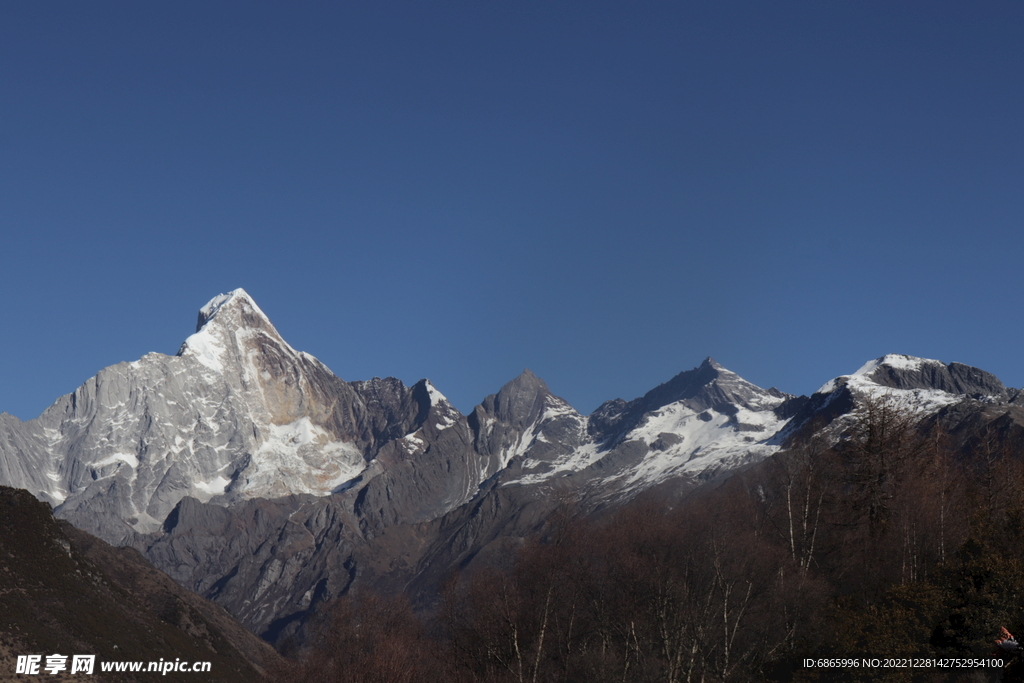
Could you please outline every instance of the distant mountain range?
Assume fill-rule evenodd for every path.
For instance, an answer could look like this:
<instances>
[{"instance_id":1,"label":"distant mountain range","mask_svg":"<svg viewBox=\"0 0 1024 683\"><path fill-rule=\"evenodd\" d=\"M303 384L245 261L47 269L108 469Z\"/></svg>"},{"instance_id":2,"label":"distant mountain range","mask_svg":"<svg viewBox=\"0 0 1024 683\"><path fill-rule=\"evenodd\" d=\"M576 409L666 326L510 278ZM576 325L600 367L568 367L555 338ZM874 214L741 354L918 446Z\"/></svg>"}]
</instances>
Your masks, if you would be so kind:
<instances>
[{"instance_id":1,"label":"distant mountain range","mask_svg":"<svg viewBox=\"0 0 1024 683\"><path fill-rule=\"evenodd\" d=\"M829 380L810 398L753 385L709 358L636 399L607 401L589 416L580 415L528 369L464 416L426 379L408 387L395 378L345 382L311 355L294 350L242 289L216 297L200 310L197 328L174 357L155 353L107 368L29 422L0 413L0 484L24 489L54 506L55 515L113 544L133 546L183 586L224 606L249 629L275 643L298 630L317 606L361 583L385 589L425 591L453 567L506 555L566 497L590 509L617 505L655 487L669 487L678 494L715 482L770 456L810 429L840 437L856 406L866 398L887 396L930 419L943 414L952 429L979 420L1002 420L1017 429L1024 424L1024 392L1004 387L993 375L969 366L890 354L868 363L853 374Z\"/></svg>"}]
</instances>

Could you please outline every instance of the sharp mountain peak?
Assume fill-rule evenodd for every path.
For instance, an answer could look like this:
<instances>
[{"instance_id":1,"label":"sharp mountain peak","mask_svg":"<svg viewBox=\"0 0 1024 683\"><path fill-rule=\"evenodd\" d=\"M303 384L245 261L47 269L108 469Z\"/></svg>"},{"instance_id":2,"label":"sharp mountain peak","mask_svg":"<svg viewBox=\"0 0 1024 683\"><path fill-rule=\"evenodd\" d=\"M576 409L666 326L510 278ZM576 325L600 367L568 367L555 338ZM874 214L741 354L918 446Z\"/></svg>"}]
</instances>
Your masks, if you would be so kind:
<instances>
[{"instance_id":1,"label":"sharp mountain peak","mask_svg":"<svg viewBox=\"0 0 1024 683\"><path fill-rule=\"evenodd\" d=\"M238 288L233 291L216 296L199 309L196 332L200 332L209 325L215 325L231 328L249 327L273 330L276 335L276 330L268 317L256 303L254 299L242 288Z\"/></svg>"}]
</instances>

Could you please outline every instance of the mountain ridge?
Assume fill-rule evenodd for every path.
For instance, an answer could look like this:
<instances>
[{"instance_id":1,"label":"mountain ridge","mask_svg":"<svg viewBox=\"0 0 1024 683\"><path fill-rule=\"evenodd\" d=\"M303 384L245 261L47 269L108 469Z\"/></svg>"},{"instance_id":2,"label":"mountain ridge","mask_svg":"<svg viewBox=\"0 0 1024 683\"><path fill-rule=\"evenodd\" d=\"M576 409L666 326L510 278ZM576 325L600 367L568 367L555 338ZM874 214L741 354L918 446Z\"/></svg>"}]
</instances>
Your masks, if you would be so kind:
<instances>
[{"instance_id":1,"label":"mountain ridge","mask_svg":"<svg viewBox=\"0 0 1024 683\"><path fill-rule=\"evenodd\" d=\"M591 507L614 505L669 482L681 493L708 484L774 455L809 425L834 424L834 438L864 397L892 395L931 414L968 401L1007 406L1022 396L988 373L966 365L888 354L826 384L809 398L758 387L709 358L634 399L606 401L588 416L579 413L527 368L463 416L427 378L408 386L393 377L346 382L311 355L292 349L244 289L217 296L199 310L196 330L173 356L154 354L106 368L30 422L0 415L0 484L18 486L55 505L57 515L113 544L131 545L184 586L225 606L250 629L275 642L294 633L319 605L350 590L355 581L429 584L441 570L424 565L428 556L464 564L480 553L500 553L552 510L552 499L567 494ZM415 539L417 551L397 547L395 538Z\"/></svg>"}]
</instances>

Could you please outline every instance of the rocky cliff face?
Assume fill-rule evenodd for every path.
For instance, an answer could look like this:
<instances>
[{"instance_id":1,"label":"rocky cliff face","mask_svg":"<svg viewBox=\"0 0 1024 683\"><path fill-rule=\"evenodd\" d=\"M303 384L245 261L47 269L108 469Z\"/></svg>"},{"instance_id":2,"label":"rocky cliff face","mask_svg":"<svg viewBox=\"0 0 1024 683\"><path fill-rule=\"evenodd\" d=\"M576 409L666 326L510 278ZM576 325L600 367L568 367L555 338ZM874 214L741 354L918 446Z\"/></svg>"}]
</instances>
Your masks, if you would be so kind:
<instances>
[{"instance_id":1,"label":"rocky cliff face","mask_svg":"<svg viewBox=\"0 0 1024 683\"><path fill-rule=\"evenodd\" d=\"M225 606L250 629L274 641L291 635L313 608L362 580L401 587L437 581L443 569L482 554L505 554L566 495L592 506L615 504L653 486L694 487L771 456L801 429L844 419L862 397L892 392L933 413L954 404L1010 405L1021 396L977 368L892 355L871 362L852 375L836 378L808 399L754 386L710 359L634 400L609 400L588 417L577 412L527 369L465 417L427 380L408 387L394 378L345 382L310 355L293 350L244 290L213 298L201 309L196 333L187 338L176 356L155 354L107 368L31 422L0 414L0 483L23 488L56 506L56 514L111 542L132 545L182 585Z\"/></svg>"},{"instance_id":2,"label":"rocky cliff face","mask_svg":"<svg viewBox=\"0 0 1024 683\"><path fill-rule=\"evenodd\" d=\"M184 496L224 505L255 498L272 498L294 494L328 495L357 479L361 473L380 474L414 454L417 430L437 427L460 417L427 382L408 389L395 380L345 383L312 356L293 350L243 290L217 297L201 309L197 332L187 339L176 356L149 354L138 361L105 368L71 395L63 397L37 419L23 424L5 414L0 425L0 471L6 484L25 488L58 507L58 514L114 543L156 531Z\"/></svg>"}]
</instances>

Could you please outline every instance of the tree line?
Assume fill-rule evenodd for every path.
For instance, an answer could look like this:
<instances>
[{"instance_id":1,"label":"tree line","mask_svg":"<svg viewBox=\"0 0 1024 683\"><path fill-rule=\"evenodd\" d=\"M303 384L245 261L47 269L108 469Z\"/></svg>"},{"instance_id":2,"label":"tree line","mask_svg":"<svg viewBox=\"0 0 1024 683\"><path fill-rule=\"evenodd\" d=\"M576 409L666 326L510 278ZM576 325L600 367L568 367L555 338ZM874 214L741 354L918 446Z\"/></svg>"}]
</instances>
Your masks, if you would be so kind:
<instances>
[{"instance_id":1,"label":"tree line","mask_svg":"<svg viewBox=\"0 0 1024 683\"><path fill-rule=\"evenodd\" d=\"M1020 662L1010 655L1000 671L921 669L818 669L801 665L808 658L990 657L1001 627L1024 632L1024 473L1020 441L1002 420L977 422L954 433L891 397L864 401L837 442L817 431L720 487L679 502L648 496L604 516L583 515L567 500L538 535L524 540L512 568L491 567L453 574L429 610L414 611L405 596L349 595L335 603L303 658L281 680L401 683L424 681L546 683L888 680L924 681L1023 680Z\"/></svg>"}]
</instances>

